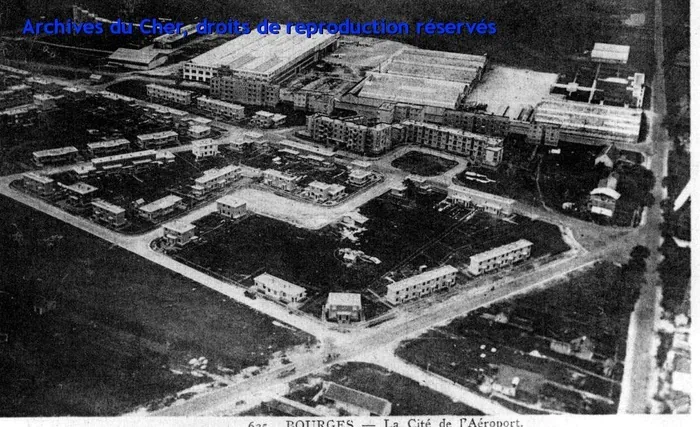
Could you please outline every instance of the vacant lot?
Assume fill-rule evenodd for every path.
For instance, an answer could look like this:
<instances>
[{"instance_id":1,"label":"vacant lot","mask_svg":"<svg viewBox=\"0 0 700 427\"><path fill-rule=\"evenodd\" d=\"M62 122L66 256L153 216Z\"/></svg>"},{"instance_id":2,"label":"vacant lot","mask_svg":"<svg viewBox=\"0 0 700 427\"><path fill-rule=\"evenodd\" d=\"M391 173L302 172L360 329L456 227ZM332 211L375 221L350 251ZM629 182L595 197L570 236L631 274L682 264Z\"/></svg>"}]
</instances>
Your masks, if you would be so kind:
<instances>
[{"instance_id":1,"label":"vacant lot","mask_svg":"<svg viewBox=\"0 0 700 427\"><path fill-rule=\"evenodd\" d=\"M5 380L0 383L0 414L7 416L116 415L183 389L202 380L186 374L178 375L171 372L171 368L187 372L187 362L193 357L203 356L209 359L209 369L215 372L221 367L239 370L248 366L265 364L272 353L312 339L307 335L273 325L272 320L191 281L63 223L6 199L0 198L0 215L4 220L0 232L0 299L3 315L0 321L0 331L10 335L0 354L0 371ZM56 301L55 309L42 315L35 314L33 307L41 307L42 301Z\"/></svg>"},{"instance_id":2,"label":"vacant lot","mask_svg":"<svg viewBox=\"0 0 700 427\"><path fill-rule=\"evenodd\" d=\"M416 151L410 151L392 162L392 166L416 175L427 176L435 176L440 175L456 166L458 162L438 156L428 154Z\"/></svg>"},{"instance_id":3,"label":"vacant lot","mask_svg":"<svg viewBox=\"0 0 700 427\"><path fill-rule=\"evenodd\" d=\"M318 405L312 399L322 387L322 380L331 381L387 400L392 403L391 415L395 416L448 414L453 415L483 415L480 411L460 403L456 403L450 398L421 385L415 381L375 365L364 363L351 362L343 365L334 365L326 372L320 375L312 375L296 381L290 384L291 390L287 397L310 406Z\"/></svg>"},{"instance_id":4,"label":"vacant lot","mask_svg":"<svg viewBox=\"0 0 700 427\"><path fill-rule=\"evenodd\" d=\"M419 366L430 370L468 387L489 394L492 381L509 386L514 375L522 379L513 399L495 393L492 397L511 400L515 409L523 413L552 410L576 413L614 413L619 397L629 316L638 295L638 288L642 278L639 267L631 267L632 263L621 268L607 263L602 263L587 271L555 286L479 310L444 327L434 329L417 339L402 343L397 355ZM575 343L582 340L590 344L590 355L585 357L574 350L567 355L554 350L552 344Z\"/></svg>"}]
</instances>

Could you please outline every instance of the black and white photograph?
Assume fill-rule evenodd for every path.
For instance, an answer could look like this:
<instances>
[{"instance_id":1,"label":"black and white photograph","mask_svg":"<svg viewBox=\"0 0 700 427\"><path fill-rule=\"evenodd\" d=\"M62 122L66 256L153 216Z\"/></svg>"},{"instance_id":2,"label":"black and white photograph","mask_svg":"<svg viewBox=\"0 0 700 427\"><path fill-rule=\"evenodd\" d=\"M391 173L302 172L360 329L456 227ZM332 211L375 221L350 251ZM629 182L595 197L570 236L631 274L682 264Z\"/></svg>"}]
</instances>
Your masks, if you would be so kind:
<instances>
[{"instance_id":1,"label":"black and white photograph","mask_svg":"<svg viewBox=\"0 0 700 427\"><path fill-rule=\"evenodd\" d=\"M506 427L618 425L692 426L692 326L691 244L691 176L698 173L691 119L691 43L700 32L700 4L679 0L0 0L0 425L104 425L287 427Z\"/></svg>"}]
</instances>

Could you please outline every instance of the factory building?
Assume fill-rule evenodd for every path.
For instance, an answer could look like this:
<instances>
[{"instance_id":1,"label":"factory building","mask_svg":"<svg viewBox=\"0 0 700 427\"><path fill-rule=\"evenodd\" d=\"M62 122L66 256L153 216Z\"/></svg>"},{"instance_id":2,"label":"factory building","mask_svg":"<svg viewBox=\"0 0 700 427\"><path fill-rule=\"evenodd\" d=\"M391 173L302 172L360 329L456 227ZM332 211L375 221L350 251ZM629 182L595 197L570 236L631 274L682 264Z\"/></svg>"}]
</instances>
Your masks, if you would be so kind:
<instances>
[{"instance_id":1,"label":"factory building","mask_svg":"<svg viewBox=\"0 0 700 427\"><path fill-rule=\"evenodd\" d=\"M286 303L298 303L306 298L306 289L300 286L294 284L267 273L264 273L254 278L254 282L257 290L271 298Z\"/></svg>"},{"instance_id":2,"label":"factory building","mask_svg":"<svg viewBox=\"0 0 700 427\"><path fill-rule=\"evenodd\" d=\"M328 321L336 321L341 324L353 322L364 321L364 314L361 301L361 294L357 293L347 293L329 292L326 303L323 308L323 318Z\"/></svg>"},{"instance_id":3,"label":"factory building","mask_svg":"<svg viewBox=\"0 0 700 427\"><path fill-rule=\"evenodd\" d=\"M448 187L448 193L447 200L453 203L466 206L475 206L483 210L488 213L499 215L510 216L513 212L513 208L515 204L515 200L503 197L461 186L453 184Z\"/></svg>"},{"instance_id":4,"label":"factory building","mask_svg":"<svg viewBox=\"0 0 700 427\"><path fill-rule=\"evenodd\" d=\"M118 154L123 152L128 151L130 144L129 140L121 138L123 139L117 139L105 141L96 142L87 144L88 151L92 157L102 156L108 156Z\"/></svg>"},{"instance_id":5,"label":"factory building","mask_svg":"<svg viewBox=\"0 0 700 427\"><path fill-rule=\"evenodd\" d=\"M179 140L179 137L177 133L173 131L164 131L160 132L138 135L136 143L140 147L146 149L156 147L154 148L159 148L168 145L177 144Z\"/></svg>"},{"instance_id":6,"label":"factory building","mask_svg":"<svg viewBox=\"0 0 700 427\"><path fill-rule=\"evenodd\" d=\"M271 83L277 83L285 80L296 73L320 60L323 55L337 49L339 35L318 34L307 37L283 34L261 34L255 29L249 34L240 36L186 62L183 68L183 78L187 80L208 82L219 73L221 66L230 69L230 75L252 81L259 81Z\"/></svg>"},{"instance_id":7,"label":"factory building","mask_svg":"<svg viewBox=\"0 0 700 427\"><path fill-rule=\"evenodd\" d=\"M270 186L274 188L281 189L287 191L293 191L296 187L297 177L274 169L268 169L263 172L263 183Z\"/></svg>"},{"instance_id":8,"label":"factory building","mask_svg":"<svg viewBox=\"0 0 700 427\"><path fill-rule=\"evenodd\" d=\"M126 210L118 206L96 198L91 204L93 209L92 216L92 221L105 223L113 227L120 227L126 224Z\"/></svg>"},{"instance_id":9,"label":"factory building","mask_svg":"<svg viewBox=\"0 0 700 427\"><path fill-rule=\"evenodd\" d=\"M184 105L191 105L193 98L193 94L191 91L179 89L172 87L153 83L146 85L147 92L147 96L162 101Z\"/></svg>"},{"instance_id":10,"label":"factory building","mask_svg":"<svg viewBox=\"0 0 700 427\"><path fill-rule=\"evenodd\" d=\"M417 144L465 156L480 164L490 167L496 167L501 163L503 155L503 138L477 134L459 129L420 122L406 121L401 124L406 128L406 142L410 144Z\"/></svg>"},{"instance_id":11,"label":"factory building","mask_svg":"<svg viewBox=\"0 0 700 427\"><path fill-rule=\"evenodd\" d=\"M33 152L33 160L38 166L42 166L46 164L64 163L73 162L77 159L78 153L77 148L70 146L58 148L38 151Z\"/></svg>"},{"instance_id":12,"label":"factory building","mask_svg":"<svg viewBox=\"0 0 700 427\"><path fill-rule=\"evenodd\" d=\"M215 156L219 153L218 149L218 145L215 141L210 138L205 138L207 139L196 140L192 142L192 153L195 157L196 160Z\"/></svg>"},{"instance_id":13,"label":"factory building","mask_svg":"<svg viewBox=\"0 0 700 427\"><path fill-rule=\"evenodd\" d=\"M245 215L247 211L245 201L238 199L231 195L227 195L217 200L217 210L219 214L227 217L232 219L239 218Z\"/></svg>"},{"instance_id":14,"label":"factory building","mask_svg":"<svg viewBox=\"0 0 700 427\"><path fill-rule=\"evenodd\" d=\"M391 284L387 285L387 289L386 300L395 305L423 297L439 290L456 285L456 277L458 270L452 266L448 265L421 273Z\"/></svg>"},{"instance_id":15,"label":"factory building","mask_svg":"<svg viewBox=\"0 0 700 427\"><path fill-rule=\"evenodd\" d=\"M240 178L241 176L241 167L230 165L219 169L214 168L204 171L202 176L196 179L195 180L195 184L191 186L192 195L199 198L205 196L213 191L224 187L231 182Z\"/></svg>"},{"instance_id":16,"label":"factory building","mask_svg":"<svg viewBox=\"0 0 700 427\"><path fill-rule=\"evenodd\" d=\"M591 60L595 62L611 64L617 64L622 65L627 64L630 51L630 46L624 45L619 45L603 43L595 43L592 51L591 52Z\"/></svg>"},{"instance_id":17,"label":"factory building","mask_svg":"<svg viewBox=\"0 0 700 427\"><path fill-rule=\"evenodd\" d=\"M638 142L641 127L643 111L639 109L615 106L590 104L572 101L547 100L537 105L533 116L532 133L528 133L528 142L536 144L542 143L555 146L561 141L592 145L608 145L616 142L633 144Z\"/></svg>"},{"instance_id":18,"label":"factory building","mask_svg":"<svg viewBox=\"0 0 700 427\"><path fill-rule=\"evenodd\" d=\"M195 238L196 225L179 221L175 221L163 226L163 237L168 244L171 245L184 246Z\"/></svg>"},{"instance_id":19,"label":"factory building","mask_svg":"<svg viewBox=\"0 0 700 427\"><path fill-rule=\"evenodd\" d=\"M108 65L115 65L131 69L140 70L149 70L164 64L168 59L168 55L165 53L156 49L148 48L139 49L119 48L108 57Z\"/></svg>"},{"instance_id":20,"label":"factory building","mask_svg":"<svg viewBox=\"0 0 700 427\"><path fill-rule=\"evenodd\" d=\"M471 256L468 271L473 275L477 275L510 266L522 260L529 258L533 244L529 241L521 238L520 240Z\"/></svg>"},{"instance_id":21,"label":"factory building","mask_svg":"<svg viewBox=\"0 0 700 427\"><path fill-rule=\"evenodd\" d=\"M53 179L49 178L49 177L32 172L22 174L24 188L28 190L38 194L42 196L48 196L54 194L56 189L56 184Z\"/></svg>"},{"instance_id":22,"label":"factory building","mask_svg":"<svg viewBox=\"0 0 700 427\"><path fill-rule=\"evenodd\" d=\"M598 187L592 190L590 193L588 206L591 213L605 216L609 218L613 217L618 199L622 196L617 190L618 176L616 173L611 173L608 177L603 179L598 183Z\"/></svg>"},{"instance_id":23,"label":"factory building","mask_svg":"<svg viewBox=\"0 0 700 427\"><path fill-rule=\"evenodd\" d=\"M138 208L138 215L147 220L154 222L163 217L175 211L182 203L182 198L174 195L169 195Z\"/></svg>"},{"instance_id":24,"label":"factory building","mask_svg":"<svg viewBox=\"0 0 700 427\"><path fill-rule=\"evenodd\" d=\"M200 96L197 100L197 107L210 113L216 116L220 116L231 119L238 120L245 118L244 106L204 96Z\"/></svg>"}]
</instances>

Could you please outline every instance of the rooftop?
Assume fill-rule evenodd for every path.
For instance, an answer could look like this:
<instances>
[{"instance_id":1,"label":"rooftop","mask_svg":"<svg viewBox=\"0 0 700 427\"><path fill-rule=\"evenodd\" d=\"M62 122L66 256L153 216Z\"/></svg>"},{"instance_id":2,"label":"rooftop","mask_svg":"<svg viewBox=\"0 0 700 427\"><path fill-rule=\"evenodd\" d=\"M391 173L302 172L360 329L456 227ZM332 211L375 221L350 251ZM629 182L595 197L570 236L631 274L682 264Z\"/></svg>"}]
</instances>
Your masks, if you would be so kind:
<instances>
[{"instance_id":1,"label":"rooftop","mask_svg":"<svg viewBox=\"0 0 700 427\"><path fill-rule=\"evenodd\" d=\"M533 243L525 239L520 239L520 240L504 245L470 256L470 260L478 262L484 261L502 255L509 253L513 251L525 248L533 245Z\"/></svg>"},{"instance_id":2,"label":"rooftop","mask_svg":"<svg viewBox=\"0 0 700 427\"><path fill-rule=\"evenodd\" d=\"M359 96L387 101L447 108L455 108L459 97L464 93L467 85L463 83L420 77L384 73L368 72L367 77L362 84Z\"/></svg>"},{"instance_id":3,"label":"rooftop","mask_svg":"<svg viewBox=\"0 0 700 427\"><path fill-rule=\"evenodd\" d=\"M212 145L216 145L216 143L213 139L209 138L203 138L205 139L201 139L193 141L192 142L192 146L195 147L204 147Z\"/></svg>"},{"instance_id":4,"label":"rooftop","mask_svg":"<svg viewBox=\"0 0 700 427\"><path fill-rule=\"evenodd\" d=\"M163 226L166 231L170 231L174 232L178 234L183 234L196 229L196 226L192 225L192 224L181 221L174 221Z\"/></svg>"},{"instance_id":5,"label":"rooftop","mask_svg":"<svg viewBox=\"0 0 700 427\"><path fill-rule=\"evenodd\" d=\"M293 293L293 294L305 292L305 288L294 284L272 275L267 273L264 273L254 278L255 284L262 284L268 287L279 290L283 290L286 292Z\"/></svg>"},{"instance_id":6,"label":"rooftop","mask_svg":"<svg viewBox=\"0 0 700 427\"><path fill-rule=\"evenodd\" d=\"M64 155L65 154L76 153L78 152L77 148L71 146L62 147L58 148L43 150L33 152L34 157L48 157Z\"/></svg>"},{"instance_id":7,"label":"rooftop","mask_svg":"<svg viewBox=\"0 0 700 427\"><path fill-rule=\"evenodd\" d=\"M453 184L448 187L448 192L453 192L460 193L467 196L467 197L471 196L480 197L485 199L489 199L496 202L503 204L514 204L515 200L507 198L493 194L454 184Z\"/></svg>"},{"instance_id":8,"label":"rooftop","mask_svg":"<svg viewBox=\"0 0 700 427\"><path fill-rule=\"evenodd\" d=\"M591 58L593 61L608 62L617 62L625 64L627 63L630 51L630 46L602 43L595 43L591 54Z\"/></svg>"},{"instance_id":9,"label":"rooftop","mask_svg":"<svg viewBox=\"0 0 700 427\"><path fill-rule=\"evenodd\" d=\"M92 159L92 164L97 165L121 161L125 161L147 157L155 156L158 153L154 150L144 150L135 152L127 153L111 156L101 157Z\"/></svg>"},{"instance_id":10,"label":"rooftop","mask_svg":"<svg viewBox=\"0 0 700 427\"><path fill-rule=\"evenodd\" d=\"M90 185L83 182L78 182L71 185L67 185L59 183L60 186L66 189L71 192L83 195L89 194L98 190L98 188Z\"/></svg>"},{"instance_id":11,"label":"rooftop","mask_svg":"<svg viewBox=\"0 0 700 427\"><path fill-rule=\"evenodd\" d=\"M387 288L389 292L402 289L451 274L459 272L456 268L450 265L447 265L418 274L388 285Z\"/></svg>"},{"instance_id":12,"label":"rooftop","mask_svg":"<svg viewBox=\"0 0 700 427\"><path fill-rule=\"evenodd\" d=\"M621 135L629 137L635 137L639 135L643 111L639 109L605 105L593 104L571 101L547 100L536 106L534 122L560 125L564 129L569 129L589 132L593 133L598 132L614 135Z\"/></svg>"},{"instance_id":13,"label":"rooftop","mask_svg":"<svg viewBox=\"0 0 700 427\"><path fill-rule=\"evenodd\" d=\"M217 203L223 204L227 206L235 208L238 207L243 206L247 203L244 200L237 198L232 195L227 195L222 197L217 200Z\"/></svg>"},{"instance_id":14,"label":"rooftop","mask_svg":"<svg viewBox=\"0 0 700 427\"><path fill-rule=\"evenodd\" d=\"M328 294L327 303L327 305L354 306L361 307L361 294L357 293L340 293L332 292Z\"/></svg>"},{"instance_id":15,"label":"rooftop","mask_svg":"<svg viewBox=\"0 0 700 427\"><path fill-rule=\"evenodd\" d=\"M91 149L100 148L105 148L118 147L124 145L128 146L131 143L126 139L120 138L122 139L116 139L104 141L89 143L88 142L87 147Z\"/></svg>"},{"instance_id":16,"label":"rooftop","mask_svg":"<svg viewBox=\"0 0 700 427\"><path fill-rule=\"evenodd\" d=\"M91 205L98 208L114 214L121 214L125 212L125 209L113 204L107 202L103 200L98 199L91 202Z\"/></svg>"},{"instance_id":17,"label":"rooftop","mask_svg":"<svg viewBox=\"0 0 700 427\"><path fill-rule=\"evenodd\" d=\"M177 132L171 131L161 131L163 132L158 132L146 134L138 135L137 138L141 140L154 139L165 138L169 137L178 136Z\"/></svg>"},{"instance_id":18,"label":"rooftop","mask_svg":"<svg viewBox=\"0 0 700 427\"><path fill-rule=\"evenodd\" d=\"M46 176L33 172L23 173L23 177L27 178L40 183L43 184L48 184L54 182L54 180Z\"/></svg>"},{"instance_id":19,"label":"rooftop","mask_svg":"<svg viewBox=\"0 0 700 427\"><path fill-rule=\"evenodd\" d=\"M169 195L148 204L140 207L139 210L147 213L151 213L156 212L160 210L166 209L182 201L180 197L173 195Z\"/></svg>"},{"instance_id":20,"label":"rooftop","mask_svg":"<svg viewBox=\"0 0 700 427\"><path fill-rule=\"evenodd\" d=\"M118 48L115 52L110 55L108 60L115 61L135 63L147 65L159 58L159 57L166 56L163 52L153 49L146 48L137 50L136 49Z\"/></svg>"},{"instance_id":21,"label":"rooftop","mask_svg":"<svg viewBox=\"0 0 700 427\"><path fill-rule=\"evenodd\" d=\"M383 416L389 415L391 408L391 402L385 399L331 382L326 382L325 387L324 398L333 401L347 403L357 407L362 408L368 411L372 414Z\"/></svg>"}]
</instances>

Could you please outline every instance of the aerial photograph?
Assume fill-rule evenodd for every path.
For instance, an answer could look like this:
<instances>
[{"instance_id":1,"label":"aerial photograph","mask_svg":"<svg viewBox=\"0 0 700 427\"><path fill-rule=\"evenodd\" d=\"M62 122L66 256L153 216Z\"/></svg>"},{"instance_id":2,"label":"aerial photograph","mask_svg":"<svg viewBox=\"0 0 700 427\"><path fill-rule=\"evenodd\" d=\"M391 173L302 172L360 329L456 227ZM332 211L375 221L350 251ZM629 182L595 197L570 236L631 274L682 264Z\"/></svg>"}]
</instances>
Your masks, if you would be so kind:
<instances>
[{"instance_id":1,"label":"aerial photograph","mask_svg":"<svg viewBox=\"0 0 700 427\"><path fill-rule=\"evenodd\" d=\"M658 414L656 422L672 426L691 415L691 35L700 25L691 22L691 0L110 0L0 0L0 418L77 417L234 417L250 427L301 426L290 421L381 417L381 424L303 424L307 427L439 427L389 422L400 417L454 416L466 427L469 420L560 420L559 416ZM251 420L275 418L287 424L253 424Z\"/></svg>"}]
</instances>

